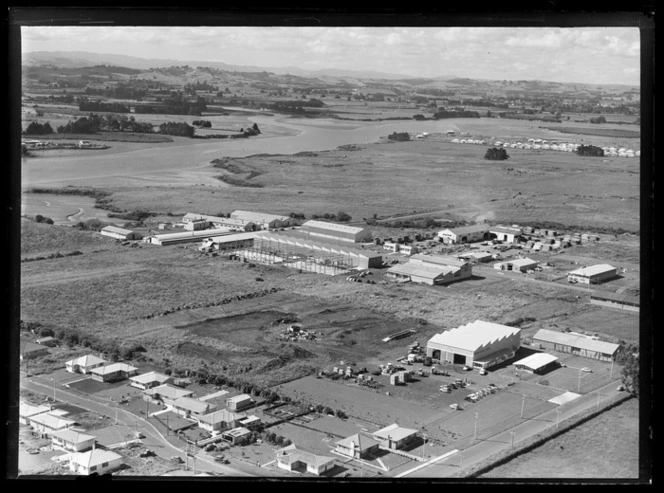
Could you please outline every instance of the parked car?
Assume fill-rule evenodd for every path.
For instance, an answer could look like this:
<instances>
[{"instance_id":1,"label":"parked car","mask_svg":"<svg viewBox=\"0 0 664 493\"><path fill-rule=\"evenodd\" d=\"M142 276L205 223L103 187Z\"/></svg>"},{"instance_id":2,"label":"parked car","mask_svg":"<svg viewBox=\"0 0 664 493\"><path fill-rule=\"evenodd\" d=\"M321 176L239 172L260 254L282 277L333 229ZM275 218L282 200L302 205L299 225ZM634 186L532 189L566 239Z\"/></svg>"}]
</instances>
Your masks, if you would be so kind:
<instances>
[{"instance_id":1,"label":"parked car","mask_svg":"<svg viewBox=\"0 0 664 493\"><path fill-rule=\"evenodd\" d=\"M461 409L459 405L456 403L450 405L450 408L454 410L459 410Z\"/></svg>"},{"instance_id":2,"label":"parked car","mask_svg":"<svg viewBox=\"0 0 664 493\"><path fill-rule=\"evenodd\" d=\"M584 367L579 371L591 373L593 372L593 370L587 367Z\"/></svg>"},{"instance_id":3,"label":"parked car","mask_svg":"<svg viewBox=\"0 0 664 493\"><path fill-rule=\"evenodd\" d=\"M472 368L466 365L464 365L463 368L464 371L471 371L472 369Z\"/></svg>"},{"instance_id":4,"label":"parked car","mask_svg":"<svg viewBox=\"0 0 664 493\"><path fill-rule=\"evenodd\" d=\"M482 375L486 375L489 373L483 368L482 367L479 371L479 374Z\"/></svg>"}]
</instances>

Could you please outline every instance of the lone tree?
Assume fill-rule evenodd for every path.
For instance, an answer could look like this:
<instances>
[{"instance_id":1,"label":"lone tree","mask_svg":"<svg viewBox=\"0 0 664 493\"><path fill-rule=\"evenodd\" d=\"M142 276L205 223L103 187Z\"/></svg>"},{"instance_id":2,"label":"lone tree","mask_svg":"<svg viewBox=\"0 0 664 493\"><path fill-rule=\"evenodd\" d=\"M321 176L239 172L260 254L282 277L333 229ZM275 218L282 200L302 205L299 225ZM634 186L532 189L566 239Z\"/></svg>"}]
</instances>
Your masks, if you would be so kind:
<instances>
[{"instance_id":1,"label":"lone tree","mask_svg":"<svg viewBox=\"0 0 664 493\"><path fill-rule=\"evenodd\" d=\"M604 150L598 146L588 145L580 145L577 149L577 154L581 156L587 156L604 157Z\"/></svg>"},{"instance_id":2,"label":"lone tree","mask_svg":"<svg viewBox=\"0 0 664 493\"><path fill-rule=\"evenodd\" d=\"M505 149L499 148L493 147L495 148L489 148L485 154L484 158L488 160L505 160L509 158Z\"/></svg>"}]
</instances>

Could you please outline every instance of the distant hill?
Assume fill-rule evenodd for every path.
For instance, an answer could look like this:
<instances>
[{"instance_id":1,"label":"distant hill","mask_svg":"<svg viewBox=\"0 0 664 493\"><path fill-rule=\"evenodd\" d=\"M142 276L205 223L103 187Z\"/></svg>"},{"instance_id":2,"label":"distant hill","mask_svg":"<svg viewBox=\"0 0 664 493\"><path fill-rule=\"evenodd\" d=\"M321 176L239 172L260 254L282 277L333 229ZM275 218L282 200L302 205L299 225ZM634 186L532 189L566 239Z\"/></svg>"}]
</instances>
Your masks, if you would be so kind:
<instances>
[{"instance_id":1,"label":"distant hill","mask_svg":"<svg viewBox=\"0 0 664 493\"><path fill-rule=\"evenodd\" d=\"M28 66L50 65L58 67L69 68L87 67L97 65L111 65L143 70L151 68L187 65L191 67L204 66L232 72L270 72L281 75L288 74L307 78L348 79L354 80L371 79L388 80L413 86L424 85L436 85L442 82L447 86L472 86L478 89L500 85L502 81L465 78L453 75L429 78L365 70L330 69L310 70L294 67L262 67L235 65L213 61L164 59L149 59L126 55L77 51L38 51L24 53L22 63ZM638 89L638 86L622 85L602 85L578 83L563 83L534 80L518 80L509 89L518 90L538 90L542 91L579 90L608 89L619 90Z\"/></svg>"}]
</instances>

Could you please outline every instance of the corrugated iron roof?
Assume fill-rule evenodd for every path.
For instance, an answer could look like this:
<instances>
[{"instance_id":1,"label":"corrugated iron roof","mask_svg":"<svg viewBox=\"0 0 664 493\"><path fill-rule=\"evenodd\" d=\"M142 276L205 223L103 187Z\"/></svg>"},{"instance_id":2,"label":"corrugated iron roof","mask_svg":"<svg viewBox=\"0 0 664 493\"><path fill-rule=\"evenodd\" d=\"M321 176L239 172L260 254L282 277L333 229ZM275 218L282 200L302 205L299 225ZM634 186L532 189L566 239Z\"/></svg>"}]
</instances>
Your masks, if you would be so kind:
<instances>
[{"instance_id":1,"label":"corrugated iron roof","mask_svg":"<svg viewBox=\"0 0 664 493\"><path fill-rule=\"evenodd\" d=\"M442 333L434 335L429 341L429 343L441 344L470 351L475 351L481 347L494 343L500 340L520 333L521 329L500 324L478 320L476 321Z\"/></svg>"},{"instance_id":2,"label":"corrugated iron roof","mask_svg":"<svg viewBox=\"0 0 664 493\"><path fill-rule=\"evenodd\" d=\"M399 441L403 439L407 438L417 433L417 430L413 429L409 429L404 427L400 427L398 424L394 423L373 433L374 437L380 437L386 439L390 438L395 441Z\"/></svg>"},{"instance_id":3,"label":"corrugated iron roof","mask_svg":"<svg viewBox=\"0 0 664 493\"><path fill-rule=\"evenodd\" d=\"M581 335L571 334L544 329L540 329L533 337L534 340L540 340L546 342L555 343L563 345L567 345L587 350L600 352L604 354L612 354L619 348L618 344L595 340Z\"/></svg>"},{"instance_id":4,"label":"corrugated iron roof","mask_svg":"<svg viewBox=\"0 0 664 493\"><path fill-rule=\"evenodd\" d=\"M640 304L640 296L638 295L626 293L615 293L607 291L596 291L591 294L591 299L616 302L639 306Z\"/></svg>"},{"instance_id":5,"label":"corrugated iron roof","mask_svg":"<svg viewBox=\"0 0 664 493\"><path fill-rule=\"evenodd\" d=\"M557 357L547 353L536 353L513 363L515 365L519 365L526 366L532 370L536 370L558 359Z\"/></svg>"},{"instance_id":6,"label":"corrugated iron roof","mask_svg":"<svg viewBox=\"0 0 664 493\"><path fill-rule=\"evenodd\" d=\"M333 231L348 233L353 234L357 234L365 230L366 228L352 226L336 223L314 220L309 220L302 224L301 228L305 230L309 228L323 229Z\"/></svg>"},{"instance_id":7,"label":"corrugated iron roof","mask_svg":"<svg viewBox=\"0 0 664 493\"><path fill-rule=\"evenodd\" d=\"M569 274L584 276L592 276L610 272L616 270L616 268L608 264L599 264L575 270L568 273Z\"/></svg>"},{"instance_id":8,"label":"corrugated iron roof","mask_svg":"<svg viewBox=\"0 0 664 493\"><path fill-rule=\"evenodd\" d=\"M415 276L427 279L435 279L437 278L459 270L458 267L421 264L411 262L407 262L404 264L397 264L387 270L387 273L394 273L402 275Z\"/></svg>"}]
</instances>

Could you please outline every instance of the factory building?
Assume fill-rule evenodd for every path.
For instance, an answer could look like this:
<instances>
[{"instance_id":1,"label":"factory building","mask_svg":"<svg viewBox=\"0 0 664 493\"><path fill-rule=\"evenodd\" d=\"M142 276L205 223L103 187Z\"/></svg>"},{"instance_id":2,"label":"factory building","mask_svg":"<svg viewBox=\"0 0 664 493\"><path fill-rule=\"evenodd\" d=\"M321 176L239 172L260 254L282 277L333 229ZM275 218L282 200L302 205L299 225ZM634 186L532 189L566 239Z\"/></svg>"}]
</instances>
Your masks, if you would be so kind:
<instances>
[{"instance_id":1,"label":"factory building","mask_svg":"<svg viewBox=\"0 0 664 493\"><path fill-rule=\"evenodd\" d=\"M301 231L314 239L318 238L324 241L355 243L365 243L374 241L370 229L341 224L315 220L309 220L302 224Z\"/></svg>"},{"instance_id":2,"label":"factory building","mask_svg":"<svg viewBox=\"0 0 664 493\"><path fill-rule=\"evenodd\" d=\"M552 369L557 365L558 358L548 353L537 353L527 356L527 357L513 363L513 366L518 370L520 370L535 374L543 374Z\"/></svg>"},{"instance_id":3,"label":"factory building","mask_svg":"<svg viewBox=\"0 0 664 493\"><path fill-rule=\"evenodd\" d=\"M608 264L600 264L589 267L586 267L569 272L567 275L569 282L576 282L586 284L598 284L617 277L617 268L614 267Z\"/></svg>"},{"instance_id":4,"label":"factory building","mask_svg":"<svg viewBox=\"0 0 664 493\"><path fill-rule=\"evenodd\" d=\"M256 231L258 228L255 223L247 220L236 218L230 218L193 213L188 213L183 216L182 222L185 224L185 229L190 230L196 230L196 226L188 227L189 224L195 224L201 222L205 224L205 228L211 227L216 228L226 228L232 231L243 231L245 232Z\"/></svg>"},{"instance_id":5,"label":"factory building","mask_svg":"<svg viewBox=\"0 0 664 493\"><path fill-rule=\"evenodd\" d=\"M502 242L510 243L514 243L518 241L522 234L521 228L514 226L510 227L504 226L492 226L489 230L490 235L492 238Z\"/></svg>"},{"instance_id":6,"label":"factory building","mask_svg":"<svg viewBox=\"0 0 664 493\"><path fill-rule=\"evenodd\" d=\"M141 234L128 229L122 228L115 226L110 225L101 229L100 233L105 236L120 240L139 240L143 237Z\"/></svg>"},{"instance_id":7,"label":"factory building","mask_svg":"<svg viewBox=\"0 0 664 493\"><path fill-rule=\"evenodd\" d=\"M247 233L239 233L213 237L204 239L198 251L209 252L213 251L224 252L235 251L253 247L255 238L258 237L256 233L249 232Z\"/></svg>"},{"instance_id":8,"label":"factory building","mask_svg":"<svg viewBox=\"0 0 664 493\"><path fill-rule=\"evenodd\" d=\"M540 329L533 337L533 345L539 345L539 349L548 349L604 361L612 361L621 347L617 344L601 341L579 334L573 334L544 329Z\"/></svg>"},{"instance_id":9,"label":"factory building","mask_svg":"<svg viewBox=\"0 0 664 493\"><path fill-rule=\"evenodd\" d=\"M478 320L466 325L434 335L427 343L426 355L435 360L487 369L513 357L520 346L520 329L495 323Z\"/></svg>"},{"instance_id":10,"label":"factory building","mask_svg":"<svg viewBox=\"0 0 664 493\"><path fill-rule=\"evenodd\" d=\"M526 272L534 269L538 266L538 262L529 258L520 258L512 260L498 263L497 262L494 266L495 269L502 270L518 272Z\"/></svg>"},{"instance_id":11,"label":"factory building","mask_svg":"<svg viewBox=\"0 0 664 493\"><path fill-rule=\"evenodd\" d=\"M616 293L605 291L595 291L591 294L590 301L591 304L606 306L631 311L639 312L640 308L640 298L638 294L622 293Z\"/></svg>"},{"instance_id":12,"label":"factory building","mask_svg":"<svg viewBox=\"0 0 664 493\"><path fill-rule=\"evenodd\" d=\"M473 225L444 229L438 233L439 238L446 244L453 244L470 243L480 241L488 240L490 236L489 226L485 224L477 224Z\"/></svg>"},{"instance_id":13,"label":"factory building","mask_svg":"<svg viewBox=\"0 0 664 493\"><path fill-rule=\"evenodd\" d=\"M295 224L295 220L287 216L278 215L254 212L239 210L237 210L230 214L230 218L247 222L251 222L255 224L257 228L265 230L270 229L276 229L288 227Z\"/></svg>"},{"instance_id":14,"label":"factory building","mask_svg":"<svg viewBox=\"0 0 664 493\"><path fill-rule=\"evenodd\" d=\"M188 231L173 233L161 234L148 236L143 239L144 242L162 246L198 242L209 237L219 236L232 233L228 228L219 228L217 229L212 229L193 231Z\"/></svg>"}]
</instances>

